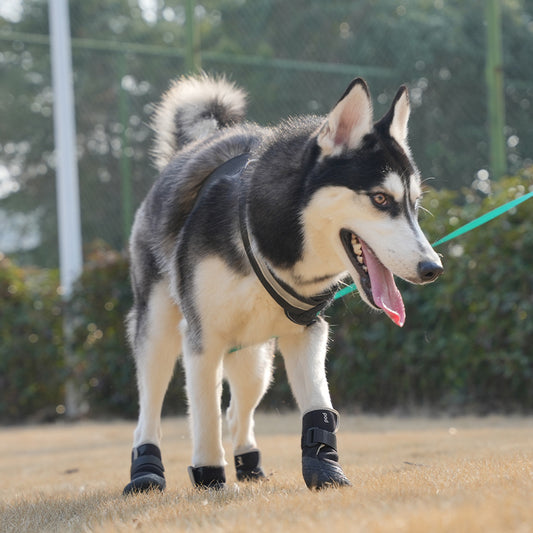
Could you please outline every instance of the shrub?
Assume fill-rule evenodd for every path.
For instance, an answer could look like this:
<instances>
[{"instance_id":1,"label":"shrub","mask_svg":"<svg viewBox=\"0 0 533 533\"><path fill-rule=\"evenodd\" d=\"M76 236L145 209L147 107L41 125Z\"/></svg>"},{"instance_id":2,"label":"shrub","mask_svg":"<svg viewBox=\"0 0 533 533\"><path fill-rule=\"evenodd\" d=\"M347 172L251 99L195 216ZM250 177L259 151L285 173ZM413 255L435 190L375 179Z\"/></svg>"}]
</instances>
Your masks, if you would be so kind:
<instances>
[{"instance_id":1,"label":"shrub","mask_svg":"<svg viewBox=\"0 0 533 533\"><path fill-rule=\"evenodd\" d=\"M60 335L61 331L61 308L57 290L58 285L57 272L48 270L24 269L17 267L0 252L0 422L19 422L29 417L41 420L55 416L56 408L62 401L65 374Z\"/></svg>"}]
</instances>

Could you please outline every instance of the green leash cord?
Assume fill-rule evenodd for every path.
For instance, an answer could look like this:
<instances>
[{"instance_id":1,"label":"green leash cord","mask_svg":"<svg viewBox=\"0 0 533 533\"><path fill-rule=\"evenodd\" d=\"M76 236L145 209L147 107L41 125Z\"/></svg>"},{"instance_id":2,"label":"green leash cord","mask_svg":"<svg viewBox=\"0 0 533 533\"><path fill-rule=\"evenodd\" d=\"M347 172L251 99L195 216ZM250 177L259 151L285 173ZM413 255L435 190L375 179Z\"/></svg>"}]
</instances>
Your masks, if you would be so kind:
<instances>
[{"instance_id":1,"label":"green leash cord","mask_svg":"<svg viewBox=\"0 0 533 533\"><path fill-rule=\"evenodd\" d=\"M494 219L527 200L533 197L533 192L526 194L492 210L478 218L468 223L442 238L431 245L435 247L470 231Z\"/></svg>"},{"instance_id":2,"label":"green leash cord","mask_svg":"<svg viewBox=\"0 0 533 533\"><path fill-rule=\"evenodd\" d=\"M432 246L435 247L440 245L468 232L494 219L529 199L533 197L533 192L531 192L504 204L496 208L468 223L433 243ZM355 283L340 290L335 294L334 299L335 300L339 299L348 294L357 290Z\"/></svg>"}]
</instances>

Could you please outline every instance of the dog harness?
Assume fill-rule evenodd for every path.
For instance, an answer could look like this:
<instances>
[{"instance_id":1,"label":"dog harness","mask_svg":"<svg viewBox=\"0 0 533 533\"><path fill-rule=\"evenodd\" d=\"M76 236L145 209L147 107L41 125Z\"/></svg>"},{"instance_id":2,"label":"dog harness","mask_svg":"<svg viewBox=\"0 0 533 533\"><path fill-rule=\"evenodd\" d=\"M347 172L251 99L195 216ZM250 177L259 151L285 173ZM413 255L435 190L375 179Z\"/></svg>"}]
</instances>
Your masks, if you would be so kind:
<instances>
[{"instance_id":1,"label":"dog harness","mask_svg":"<svg viewBox=\"0 0 533 533\"><path fill-rule=\"evenodd\" d=\"M317 316L333 303L336 288L321 294L311 297L305 297L296 293L290 286L277 277L258 251L258 248L249 229L247 222L247 180L239 179L239 222L242 241L247 257L255 274L265 289L270 295L283 309L287 317L296 324L307 326L311 325L317 320ZM222 178L241 178L250 160L250 153L243 153L227 161L215 169L206 180L196 202L211 185L210 184Z\"/></svg>"}]
</instances>

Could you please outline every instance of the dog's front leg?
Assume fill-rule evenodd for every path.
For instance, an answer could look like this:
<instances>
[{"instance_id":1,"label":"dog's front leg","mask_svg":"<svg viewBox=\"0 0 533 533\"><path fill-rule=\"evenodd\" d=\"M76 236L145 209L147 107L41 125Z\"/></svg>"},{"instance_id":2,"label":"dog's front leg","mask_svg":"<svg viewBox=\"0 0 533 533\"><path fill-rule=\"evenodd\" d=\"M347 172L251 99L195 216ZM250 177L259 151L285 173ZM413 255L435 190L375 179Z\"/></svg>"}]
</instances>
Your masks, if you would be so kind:
<instances>
[{"instance_id":1,"label":"dog's front leg","mask_svg":"<svg viewBox=\"0 0 533 533\"><path fill-rule=\"evenodd\" d=\"M209 488L220 489L224 487L225 481L225 464L224 450L222 444L221 411L220 401L221 397L223 374L223 352L211 349L196 350L189 344L186 335L183 350L183 362L185 370L191 434L193 447L192 464L189 468L189 476L194 486L201 488Z\"/></svg>"},{"instance_id":2,"label":"dog's front leg","mask_svg":"<svg viewBox=\"0 0 533 533\"><path fill-rule=\"evenodd\" d=\"M325 366L328 332L328 324L323 320L318 318L315 323L305 328L301 333L284 337L279 339L279 347L284 357L287 373L292 390L302 414L302 474L309 489L320 489L325 487L350 485L338 462L336 435L339 415L332 407L326 375Z\"/></svg>"}]
</instances>

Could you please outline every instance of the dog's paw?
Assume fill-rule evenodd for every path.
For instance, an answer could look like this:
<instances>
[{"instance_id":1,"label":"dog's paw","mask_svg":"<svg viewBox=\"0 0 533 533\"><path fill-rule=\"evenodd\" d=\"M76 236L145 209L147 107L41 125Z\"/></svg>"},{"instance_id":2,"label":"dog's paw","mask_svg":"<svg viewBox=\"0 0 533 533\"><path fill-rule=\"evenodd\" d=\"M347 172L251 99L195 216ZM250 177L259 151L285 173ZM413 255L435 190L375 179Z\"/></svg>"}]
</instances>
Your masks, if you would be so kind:
<instances>
[{"instance_id":1,"label":"dog's paw","mask_svg":"<svg viewBox=\"0 0 533 533\"><path fill-rule=\"evenodd\" d=\"M163 491L166 487L166 483L164 475L164 469L161 458L161 453L158 447L152 444L147 444L139 446L132 451L131 480L123 490L123 494L126 495L153 490Z\"/></svg>"},{"instance_id":2,"label":"dog's paw","mask_svg":"<svg viewBox=\"0 0 533 533\"><path fill-rule=\"evenodd\" d=\"M259 450L253 450L246 453L235 455L235 460L236 476L238 481L262 481L266 479L266 477L260 465L260 454Z\"/></svg>"},{"instance_id":3,"label":"dog's paw","mask_svg":"<svg viewBox=\"0 0 533 533\"><path fill-rule=\"evenodd\" d=\"M338 462L327 459L320 459L317 457L304 457L302 459L302 473L307 487L312 490L318 490L331 487L351 486L350 482L344 473Z\"/></svg>"}]
</instances>

